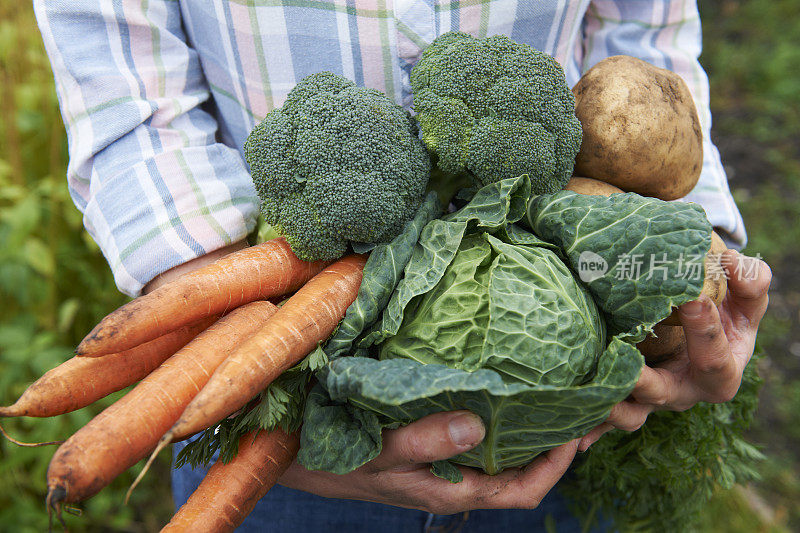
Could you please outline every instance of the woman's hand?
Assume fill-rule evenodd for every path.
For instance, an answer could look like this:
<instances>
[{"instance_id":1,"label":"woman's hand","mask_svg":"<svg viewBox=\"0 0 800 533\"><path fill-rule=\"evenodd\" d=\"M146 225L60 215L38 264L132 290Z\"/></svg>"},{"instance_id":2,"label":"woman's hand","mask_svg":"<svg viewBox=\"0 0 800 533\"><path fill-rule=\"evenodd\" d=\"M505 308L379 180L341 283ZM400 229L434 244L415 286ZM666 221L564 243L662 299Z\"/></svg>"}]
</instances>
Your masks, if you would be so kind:
<instances>
[{"instance_id":1,"label":"woman's hand","mask_svg":"<svg viewBox=\"0 0 800 533\"><path fill-rule=\"evenodd\" d=\"M242 240L213 251L207 254L178 265L158 275L145 285L141 294L147 294L160 286L185 274L211 263L228 254L247 247L248 245L246 241Z\"/></svg>"},{"instance_id":2,"label":"woman's hand","mask_svg":"<svg viewBox=\"0 0 800 533\"><path fill-rule=\"evenodd\" d=\"M758 259L744 256L730 249L723 256L722 260L728 271L728 292L718 309L707 296L680 306L679 313L686 339L686 349L677 356L652 367L645 366L638 382L628 399L616 405L605 422L588 433L580 442L579 450L584 451L610 429L616 428L633 432L643 425L649 413L655 410L686 410L701 401L719 403L731 400L739 389L743 372L753 353L758 326L767 308L771 271L766 263Z\"/></svg>"},{"instance_id":3,"label":"woman's hand","mask_svg":"<svg viewBox=\"0 0 800 533\"><path fill-rule=\"evenodd\" d=\"M371 501L401 507L418 509L436 514L452 514L472 509L511 508L535 508L566 471L576 452L578 443L577 439L547 452L525 467L508 469L495 476L489 476L471 468L459 467L465 479L460 483L454 484L434 476L430 471L430 462L446 459L475 447L483 440L485 432L481 419L467 410L432 414L400 429L383 431L383 451L378 457L349 474L342 475L307 470L295 461L279 480L280 484L326 497Z\"/></svg>"}]
</instances>

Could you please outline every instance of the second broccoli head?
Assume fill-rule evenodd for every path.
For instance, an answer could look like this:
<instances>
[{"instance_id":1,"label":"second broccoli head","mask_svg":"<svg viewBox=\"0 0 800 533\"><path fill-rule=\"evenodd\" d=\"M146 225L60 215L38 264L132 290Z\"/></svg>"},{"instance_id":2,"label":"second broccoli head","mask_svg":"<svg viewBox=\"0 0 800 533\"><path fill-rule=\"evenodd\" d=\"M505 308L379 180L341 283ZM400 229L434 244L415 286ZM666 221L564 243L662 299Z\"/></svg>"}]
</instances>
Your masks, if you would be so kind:
<instances>
[{"instance_id":1,"label":"second broccoli head","mask_svg":"<svg viewBox=\"0 0 800 533\"><path fill-rule=\"evenodd\" d=\"M468 173L480 186L523 174L529 174L536 193L550 193L563 189L572 174L575 157L580 147L582 131L574 112L574 98L565 80L563 68L550 56L500 35L479 39L461 32L450 32L439 37L427 48L411 73L414 104L424 143L438 157L437 166L447 174Z\"/></svg>"},{"instance_id":2,"label":"second broccoli head","mask_svg":"<svg viewBox=\"0 0 800 533\"><path fill-rule=\"evenodd\" d=\"M397 236L421 204L430 173L430 157L418 137L417 126L408 113L379 91L356 86L353 82L330 72L321 72L303 78L288 95L283 106L270 112L248 137L244 147L265 220L283 234L297 256L305 260L333 260L345 254L349 242L370 243L386 242Z\"/></svg>"}]
</instances>

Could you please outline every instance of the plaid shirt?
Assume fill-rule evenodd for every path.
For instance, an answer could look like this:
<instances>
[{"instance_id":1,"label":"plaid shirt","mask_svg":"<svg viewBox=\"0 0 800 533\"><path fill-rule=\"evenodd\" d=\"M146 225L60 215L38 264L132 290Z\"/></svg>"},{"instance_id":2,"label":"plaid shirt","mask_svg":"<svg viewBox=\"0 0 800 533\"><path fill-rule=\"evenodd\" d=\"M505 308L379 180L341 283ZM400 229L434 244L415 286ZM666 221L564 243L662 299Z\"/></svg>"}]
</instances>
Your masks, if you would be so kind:
<instances>
[{"instance_id":1,"label":"plaid shirt","mask_svg":"<svg viewBox=\"0 0 800 533\"><path fill-rule=\"evenodd\" d=\"M703 205L713 225L725 231L733 243L744 244L744 226L729 191L717 150L709 141L708 79L697 60L702 44L696 1L528 0L74 0L34 0L35 12L52 65L69 143L68 187L88 230L104 252L122 292L135 296L150 279L171 267L245 237L254 228L259 206L243 157L243 144L249 131L273 108L280 105L296 82L307 75L325 69L384 92L406 107L411 107L409 73L425 46L442 33L457 29L480 37L502 33L554 56L563 66L571 86L586 69L608 55L628 54L675 71L686 80L696 100L705 137L705 160L700 182L687 199Z\"/></svg>"}]
</instances>

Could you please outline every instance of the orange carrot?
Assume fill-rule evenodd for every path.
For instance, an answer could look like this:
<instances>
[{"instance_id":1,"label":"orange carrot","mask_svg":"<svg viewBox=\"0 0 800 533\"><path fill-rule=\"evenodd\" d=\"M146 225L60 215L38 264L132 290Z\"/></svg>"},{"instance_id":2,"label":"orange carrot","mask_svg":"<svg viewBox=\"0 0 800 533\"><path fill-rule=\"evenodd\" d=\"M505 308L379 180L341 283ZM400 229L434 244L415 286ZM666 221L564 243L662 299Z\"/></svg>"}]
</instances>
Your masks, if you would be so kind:
<instances>
[{"instance_id":1,"label":"orange carrot","mask_svg":"<svg viewBox=\"0 0 800 533\"><path fill-rule=\"evenodd\" d=\"M216 317L212 317L178 329L134 348L100 358L73 357L47 372L29 387L13 406L0 407L0 417L24 416L35 417L52 417L82 408L112 393L122 389L142 379L211 324Z\"/></svg>"},{"instance_id":2,"label":"orange carrot","mask_svg":"<svg viewBox=\"0 0 800 533\"><path fill-rule=\"evenodd\" d=\"M258 330L278 309L270 302L258 301L236 309L211 326L169 359L122 398L98 415L66 441L56 452L49 466L47 477L50 503L80 501L94 494L150 452L161 437L179 417L184 408L204 385L216 368L238 344ZM107 358L101 358L88 361L102 361Z\"/></svg>"},{"instance_id":3,"label":"orange carrot","mask_svg":"<svg viewBox=\"0 0 800 533\"><path fill-rule=\"evenodd\" d=\"M175 435L190 435L209 427L242 407L284 371L302 359L321 342L327 339L344 316L348 307L355 299L361 282L365 256L350 255L332 264L312 279L285 302L267 324L248 340L240 345L216 371L207 384L188 406L178 421L162 439L171 441Z\"/></svg>"},{"instance_id":4,"label":"orange carrot","mask_svg":"<svg viewBox=\"0 0 800 533\"><path fill-rule=\"evenodd\" d=\"M232 531L241 524L257 503L269 490L292 462L299 447L299 440L296 434L287 434L278 429L271 432L250 433L240 438L239 451L235 458L227 464L217 461L188 500L178 511L162 532L220 533Z\"/></svg>"},{"instance_id":5,"label":"orange carrot","mask_svg":"<svg viewBox=\"0 0 800 533\"><path fill-rule=\"evenodd\" d=\"M127 349L203 317L218 314L256 300L266 299L293 292L321 270L327 262L305 262L297 258L283 238L277 238L262 244L231 253L206 266L186 274L122 306L104 318L80 343L76 351L81 356L99 356Z\"/></svg>"}]
</instances>

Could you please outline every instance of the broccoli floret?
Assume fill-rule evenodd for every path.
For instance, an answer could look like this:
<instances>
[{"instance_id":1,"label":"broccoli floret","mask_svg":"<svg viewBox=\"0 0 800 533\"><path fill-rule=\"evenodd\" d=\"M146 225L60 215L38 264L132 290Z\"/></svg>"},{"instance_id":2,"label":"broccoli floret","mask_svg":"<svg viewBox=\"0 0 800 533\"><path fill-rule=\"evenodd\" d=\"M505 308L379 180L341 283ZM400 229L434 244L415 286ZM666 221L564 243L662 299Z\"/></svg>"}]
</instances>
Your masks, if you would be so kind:
<instances>
[{"instance_id":1,"label":"broccoli floret","mask_svg":"<svg viewBox=\"0 0 800 533\"><path fill-rule=\"evenodd\" d=\"M438 156L437 166L444 172L451 175L466 173L480 186L522 174L530 174L535 193L550 193L563 189L570 177L582 137L581 126L574 112L574 98L566 83L563 69L551 56L500 35L479 39L461 32L449 32L434 40L411 71L414 106L422 133L422 140L430 151Z\"/></svg>"},{"instance_id":2,"label":"broccoli floret","mask_svg":"<svg viewBox=\"0 0 800 533\"><path fill-rule=\"evenodd\" d=\"M329 72L321 72L303 78L289 94L283 106L270 112L248 137L244 147L265 220L283 234L298 257L305 260L333 260L345 254L349 242L368 243L386 242L397 236L421 204L431 169L430 157L419 138L416 123L407 112L379 91L357 86L351 81Z\"/></svg>"}]
</instances>

